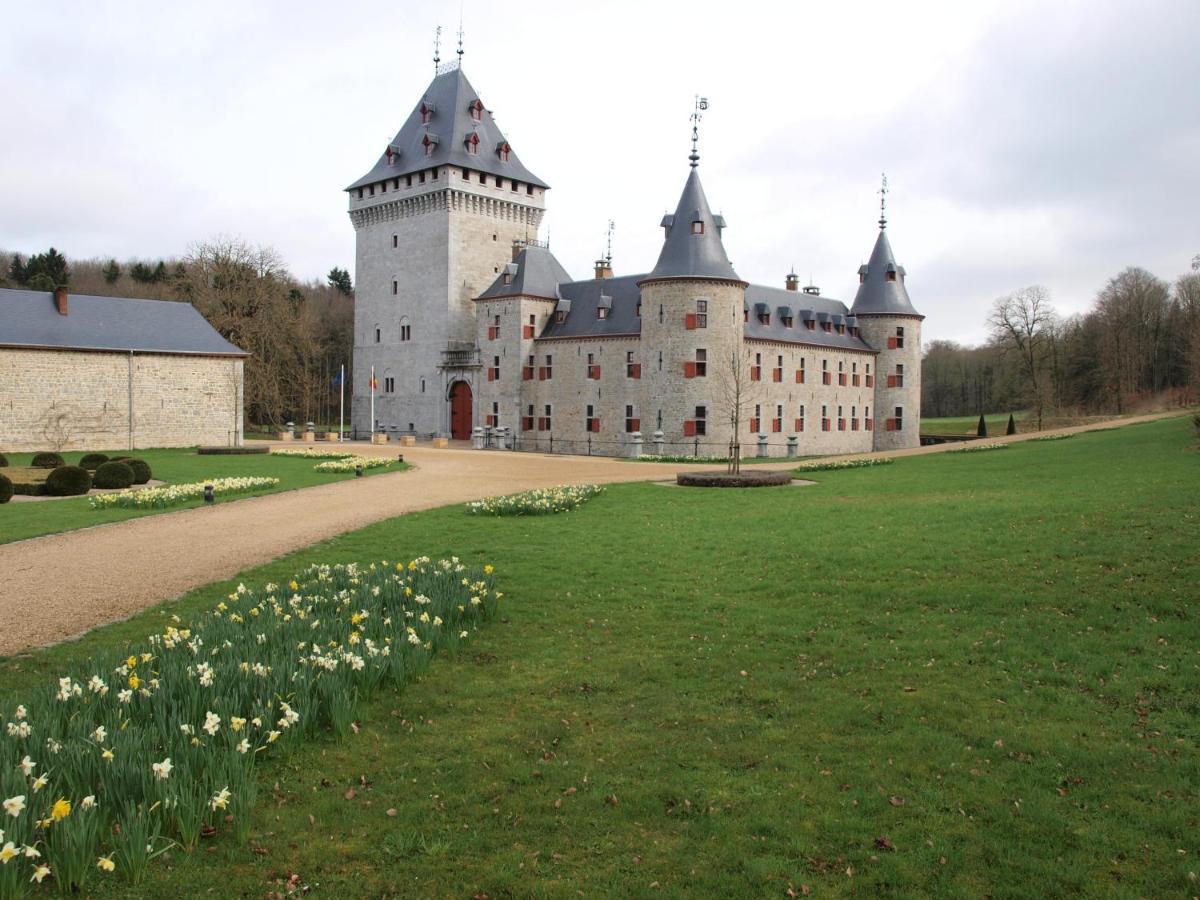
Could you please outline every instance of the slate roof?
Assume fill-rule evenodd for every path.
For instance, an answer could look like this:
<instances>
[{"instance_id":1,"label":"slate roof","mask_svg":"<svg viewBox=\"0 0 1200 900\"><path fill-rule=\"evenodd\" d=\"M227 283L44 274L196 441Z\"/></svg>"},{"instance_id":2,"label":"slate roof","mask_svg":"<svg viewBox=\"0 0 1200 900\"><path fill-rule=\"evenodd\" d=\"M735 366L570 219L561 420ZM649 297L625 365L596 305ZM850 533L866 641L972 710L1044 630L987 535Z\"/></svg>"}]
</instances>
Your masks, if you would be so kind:
<instances>
[{"instance_id":1,"label":"slate roof","mask_svg":"<svg viewBox=\"0 0 1200 900\"><path fill-rule=\"evenodd\" d=\"M561 299L555 309L565 311L568 315L563 323L556 322L556 316L551 315L540 338L599 337L621 335L640 335L641 321L637 314L637 305L640 295L637 282L647 276L635 275L564 283L557 286ZM597 310L603 304L609 308L608 318L598 319Z\"/></svg>"},{"instance_id":2,"label":"slate roof","mask_svg":"<svg viewBox=\"0 0 1200 900\"><path fill-rule=\"evenodd\" d=\"M480 98L459 67L435 77L399 131L369 172L345 189L350 190L446 164L450 164L547 188L547 184L531 173L511 149L507 161L502 161L496 150L507 141L486 107L478 123L473 120L469 107ZM478 135L478 155L468 154L465 141L472 135ZM429 123L422 125L421 104L433 107ZM426 156L425 141L427 134L436 145L431 155ZM388 147L395 151L389 161Z\"/></svg>"},{"instance_id":3,"label":"slate roof","mask_svg":"<svg viewBox=\"0 0 1200 900\"><path fill-rule=\"evenodd\" d=\"M557 287L561 283L572 282L571 277L547 248L527 245L513 263L507 264L492 284L481 294L479 299L486 299L524 295L554 299L558 297ZM504 284L505 273L512 274L511 284Z\"/></svg>"},{"instance_id":4,"label":"slate roof","mask_svg":"<svg viewBox=\"0 0 1200 900\"><path fill-rule=\"evenodd\" d=\"M886 231L881 229L868 263L859 269L861 280L852 308L854 314L884 314L919 315L910 301L905 285L906 272L902 266L897 266ZM895 274L895 280L890 281L886 278L889 271Z\"/></svg>"},{"instance_id":5,"label":"slate roof","mask_svg":"<svg viewBox=\"0 0 1200 900\"><path fill-rule=\"evenodd\" d=\"M750 313L744 328L744 338L808 344L832 348L875 352L873 348L859 337L852 335L848 328L856 323L843 302L823 296L758 285L749 285L745 291L745 303ZM770 324L763 324L755 314L758 305L765 305L770 313ZM828 321L835 326L840 323L847 326L843 334L838 334L836 329L826 333L819 323L823 321ZM780 308L790 309L794 325L789 328L784 326ZM809 331L805 324L806 313L814 316L818 324L815 330Z\"/></svg>"},{"instance_id":6,"label":"slate roof","mask_svg":"<svg viewBox=\"0 0 1200 900\"><path fill-rule=\"evenodd\" d=\"M664 244L656 265L646 278L675 278L694 277L717 278L741 281L727 257L721 238L725 223L723 218L712 213L700 181L697 168L692 168L681 195L675 214L664 216L661 224L666 230ZM698 221L703 223L702 234L692 234L692 223Z\"/></svg>"},{"instance_id":7,"label":"slate roof","mask_svg":"<svg viewBox=\"0 0 1200 900\"><path fill-rule=\"evenodd\" d=\"M83 295L68 295L68 315L58 314L53 293L0 288L0 346L98 350L153 353L246 356L245 352L223 338L190 303Z\"/></svg>"}]
</instances>

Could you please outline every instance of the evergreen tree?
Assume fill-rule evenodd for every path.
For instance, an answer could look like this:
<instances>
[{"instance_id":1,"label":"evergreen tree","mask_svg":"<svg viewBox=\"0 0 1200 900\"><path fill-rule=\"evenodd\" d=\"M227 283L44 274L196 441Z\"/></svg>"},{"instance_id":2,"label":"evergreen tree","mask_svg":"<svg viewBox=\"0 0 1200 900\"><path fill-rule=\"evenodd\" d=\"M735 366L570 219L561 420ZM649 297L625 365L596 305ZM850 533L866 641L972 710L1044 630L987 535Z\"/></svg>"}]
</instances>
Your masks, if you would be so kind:
<instances>
[{"instance_id":1,"label":"evergreen tree","mask_svg":"<svg viewBox=\"0 0 1200 900\"><path fill-rule=\"evenodd\" d=\"M350 296L353 290L351 277L348 271L337 267L333 267L328 274L328 281L329 285L344 295Z\"/></svg>"},{"instance_id":2,"label":"evergreen tree","mask_svg":"<svg viewBox=\"0 0 1200 900\"><path fill-rule=\"evenodd\" d=\"M24 285L27 279L25 265L18 254L14 254L8 270L10 279L15 283L19 285Z\"/></svg>"},{"instance_id":3,"label":"evergreen tree","mask_svg":"<svg viewBox=\"0 0 1200 900\"><path fill-rule=\"evenodd\" d=\"M70 275L69 268L65 257L52 247L46 253L33 255L23 264L23 278L19 281L34 289L43 290L52 290L56 286L64 286L68 284ZM43 275L52 283L49 288L40 287L33 288L33 281L37 275ZM45 280L40 280L38 284L44 284Z\"/></svg>"},{"instance_id":4,"label":"evergreen tree","mask_svg":"<svg viewBox=\"0 0 1200 900\"><path fill-rule=\"evenodd\" d=\"M153 270L152 277L152 281L155 283L163 283L167 278L167 270L164 261L160 260Z\"/></svg>"},{"instance_id":5,"label":"evergreen tree","mask_svg":"<svg viewBox=\"0 0 1200 900\"><path fill-rule=\"evenodd\" d=\"M44 272L39 272L29 278L25 285L28 289L36 291L52 292L58 286L52 277Z\"/></svg>"},{"instance_id":6,"label":"evergreen tree","mask_svg":"<svg viewBox=\"0 0 1200 900\"><path fill-rule=\"evenodd\" d=\"M136 281L140 283L147 284L153 282L154 278L154 272L150 267L141 262L137 262L131 267L130 272L131 277Z\"/></svg>"},{"instance_id":7,"label":"evergreen tree","mask_svg":"<svg viewBox=\"0 0 1200 900\"><path fill-rule=\"evenodd\" d=\"M103 267L102 271L105 281L109 284L115 284L119 279L121 275L121 270L120 266L115 259L110 259L107 264Z\"/></svg>"},{"instance_id":8,"label":"evergreen tree","mask_svg":"<svg viewBox=\"0 0 1200 900\"><path fill-rule=\"evenodd\" d=\"M1010 415L1007 426L1006 435L1012 435L1017 434L1017 430L1013 414L1010 413Z\"/></svg>"},{"instance_id":9,"label":"evergreen tree","mask_svg":"<svg viewBox=\"0 0 1200 900\"><path fill-rule=\"evenodd\" d=\"M985 418L983 414L981 414L977 426L977 437L984 438L982 437L987 437L987 426Z\"/></svg>"}]
</instances>

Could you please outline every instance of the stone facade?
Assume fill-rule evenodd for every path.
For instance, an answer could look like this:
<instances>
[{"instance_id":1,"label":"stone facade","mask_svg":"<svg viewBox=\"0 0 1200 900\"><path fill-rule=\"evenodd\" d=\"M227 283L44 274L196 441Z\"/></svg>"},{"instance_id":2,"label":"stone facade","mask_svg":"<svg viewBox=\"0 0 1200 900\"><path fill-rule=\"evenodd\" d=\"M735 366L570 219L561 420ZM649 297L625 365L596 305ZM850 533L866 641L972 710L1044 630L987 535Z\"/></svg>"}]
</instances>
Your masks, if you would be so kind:
<instances>
[{"instance_id":1,"label":"stone facade","mask_svg":"<svg viewBox=\"0 0 1200 900\"><path fill-rule=\"evenodd\" d=\"M63 450L126 450L142 448L241 444L243 407L243 359L230 357L86 351L0 348L0 408L3 412L2 449L14 451Z\"/></svg>"}]
</instances>

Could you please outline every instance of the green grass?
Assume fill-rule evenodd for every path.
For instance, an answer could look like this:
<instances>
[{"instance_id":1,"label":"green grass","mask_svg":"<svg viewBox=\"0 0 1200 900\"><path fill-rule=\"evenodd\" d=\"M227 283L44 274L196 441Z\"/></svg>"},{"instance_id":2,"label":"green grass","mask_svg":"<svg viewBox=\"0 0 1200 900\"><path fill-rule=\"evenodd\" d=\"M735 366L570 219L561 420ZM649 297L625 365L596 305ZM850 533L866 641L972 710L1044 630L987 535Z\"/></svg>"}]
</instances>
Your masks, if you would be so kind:
<instances>
[{"instance_id":1,"label":"green grass","mask_svg":"<svg viewBox=\"0 0 1200 900\"><path fill-rule=\"evenodd\" d=\"M244 493L229 495L217 502L231 502L248 497L322 484L355 477L353 473L317 473L312 468L323 460L267 455L198 455L194 449L137 450L137 455L151 466L154 479L173 484L192 483L209 478L244 476L272 476L281 479L278 485ZM204 505L201 499L161 509L116 509L92 510L86 497L32 502L11 502L0 506L0 544L13 541L95 525ZM394 463L391 467L365 470L363 477L402 471L408 464ZM11 467L27 466L33 454L7 453ZM67 464L76 465L83 453L64 453Z\"/></svg>"},{"instance_id":2,"label":"green grass","mask_svg":"<svg viewBox=\"0 0 1200 900\"><path fill-rule=\"evenodd\" d=\"M807 884L815 896L1179 896L1192 894L1200 844L1200 669L1196 601L1200 561L1200 458L1190 421L1177 419L992 453L909 457L886 467L819 473L815 487L710 492L624 484L566 515L525 519L475 519L458 506L402 517L329 541L52 650L0 665L4 712L34 679L54 678L96 648L113 646L215 602L238 581L281 580L308 563L451 554L496 564L503 612L456 660L441 659L414 686L365 706L361 732L343 743L324 739L264 768L258 815L249 847L222 833L207 849L158 861L137 891L115 880L96 895L132 897L257 896L283 887L290 874L330 895L363 896L782 896Z\"/></svg>"},{"instance_id":3,"label":"green grass","mask_svg":"<svg viewBox=\"0 0 1200 900\"><path fill-rule=\"evenodd\" d=\"M979 416L972 416L929 418L922 417L920 424L921 434L976 434ZM989 437L1001 436L1006 433L1009 413L986 414L985 417ZM1022 426L1027 413L1018 412L1014 414L1019 432L1023 430Z\"/></svg>"}]
</instances>

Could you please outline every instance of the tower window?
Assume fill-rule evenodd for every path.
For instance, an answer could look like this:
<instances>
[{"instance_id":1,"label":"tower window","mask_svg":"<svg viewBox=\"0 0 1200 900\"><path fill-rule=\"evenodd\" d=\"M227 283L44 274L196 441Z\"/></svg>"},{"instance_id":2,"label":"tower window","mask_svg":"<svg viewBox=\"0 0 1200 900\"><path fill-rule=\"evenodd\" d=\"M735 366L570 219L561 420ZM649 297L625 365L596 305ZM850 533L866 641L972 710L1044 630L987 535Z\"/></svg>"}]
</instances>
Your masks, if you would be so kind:
<instances>
[{"instance_id":1,"label":"tower window","mask_svg":"<svg viewBox=\"0 0 1200 900\"><path fill-rule=\"evenodd\" d=\"M392 240L392 245L394 249L398 248L398 235L393 233Z\"/></svg>"},{"instance_id":2,"label":"tower window","mask_svg":"<svg viewBox=\"0 0 1200 900\"><path fill-rule=\"evenodd\" d=\"M375 343L381 343L381 331L380 327L376 326L375 331Z\"/></svg>"},{"instance_id":3,"label":"tower window","mask_svg":"<svg viewBox=\"0 0 1200 900\"><path fill-rule=\"evenodd\" d=\"M402 324L400 327L400 341L407 341L411 340L411 325L407 324Z\"/></svg>"},{"instance_id":4,"label":"tower window","mask_svg":"<svg viewBox=\"0 0 1200 900\"><path fill-rule=\"evenodd\" d=\"M398 295L398 281L394 279L392 282L392 292L393 296Z\"/></svg>"},{"instance_id":5,"label":"tower window","mask_svg":"<svg viewBox=\"0 0 1200 900\"><path fill-rule=\"evenodd\" d=\"M476 99L467 107L473 121L480 122L482 118L483 105L479 99Z\"/></svg>"},{"instance_id":6,"label":"tower window","mask_svg":"<svg viewBox=\"0 0 1200 900\"><path fill-rule=\"evenodd\" d=\"M384 380L384 393L391 394L395 392L395 379L391 376L386 376Z\"/></svg>"},{"instance_id":7,"label":"tower window","mask_svg":"<svg viewBox=\"0 0 1200 900\"><path fill-rule=\"evenodd\" d=\"M477 133L473 133L467 137L464 142L468 153L472 155L478 155L478 150L479 138Z\"/></svg>"},{"instance_id":8,"label":"tower window","mask_svg":"<svg viewBox=\"0 0 1200 900\"><path fill-rule=\"evenodd\" d=\"M695 235L699 235L704 233L704 222L699 220L691 222L691 233Z\"/></svg>"}]
</instances>

